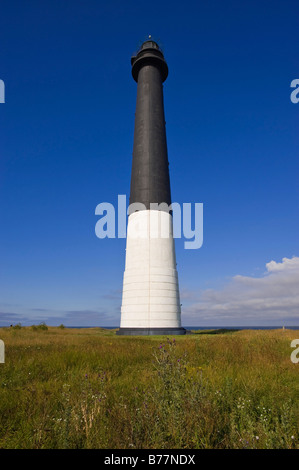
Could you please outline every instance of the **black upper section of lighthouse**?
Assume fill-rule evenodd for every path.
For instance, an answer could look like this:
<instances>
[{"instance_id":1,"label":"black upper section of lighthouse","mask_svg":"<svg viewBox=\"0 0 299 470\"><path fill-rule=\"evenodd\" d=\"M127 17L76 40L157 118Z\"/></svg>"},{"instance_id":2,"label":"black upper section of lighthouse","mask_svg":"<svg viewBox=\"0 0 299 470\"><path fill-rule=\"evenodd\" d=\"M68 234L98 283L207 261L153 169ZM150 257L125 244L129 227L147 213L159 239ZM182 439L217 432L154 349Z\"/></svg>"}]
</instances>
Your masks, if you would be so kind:
<instances>
[{"instance_id":1,"label":"black upper section of lighthouse","mask_svg":"<svg viewBox=\"0 0 299 470\"><path fill-rule=\"evenodd\" d=\"M163 96L163 83L166 79L168 74L168 68L162 52L157 43L149 39L143 43L136 56L131 57L133 79L137 82L137 98L135 118L134 140L130 198L130 204L138 202L144 204L146 209L150 209L150 203L164 203L171 204L171 198L169 174Z\"/></svg>"},{"instance_id":2,"label":"black upper section of lighthouse","mask_svg":"<svg viewBox=\"0 0 299 470\"><path fill-rule=\"evenodd\" d=\"M164 82L168 75L168 67L163 55L162 51L156 42L151 40L146 40L142 45L138 51L137 56L132 56L131 60L132 70L132 74L135 81L138 82L138 73L141 67L147 63L150 64L155 64L160 69L162 77L162 82Z\"/></svg>"}]
</instances>

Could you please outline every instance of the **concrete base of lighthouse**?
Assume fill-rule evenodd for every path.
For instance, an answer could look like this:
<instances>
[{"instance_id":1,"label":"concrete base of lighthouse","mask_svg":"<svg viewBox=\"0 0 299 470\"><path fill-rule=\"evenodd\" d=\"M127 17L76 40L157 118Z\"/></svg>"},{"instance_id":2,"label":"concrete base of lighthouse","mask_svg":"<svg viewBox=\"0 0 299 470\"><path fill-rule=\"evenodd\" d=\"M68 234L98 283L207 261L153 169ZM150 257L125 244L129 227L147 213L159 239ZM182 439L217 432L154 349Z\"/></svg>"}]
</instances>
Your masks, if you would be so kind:
<instances>
[{"instance_id":1,"label":"concrete base of lighthouse","mask_svg":"<svg viewBox=\"0 0 299 470\"><path fill-rule=\"evenodd\" d=\"M187 332L181 325L181 313L178 281L172 223L172 216L167 212L155 210L141 210L130 215L128 222L126 257L126 264L123 283L123 289L120 330L116 334L123 335L182 335Z\"/></svg>"},{"instance_id":2,"label":"concrete base of lighthouse","mask_svg":"<svg viewBox=\"0 0 299 470\"><path fill-rule=\"evenodd\" d=\"M182 327L180 328L120 328L116 333L116 335L139 336L146 335L184 335L186 334L186 330Z\"/></svg>"}]
</instances>

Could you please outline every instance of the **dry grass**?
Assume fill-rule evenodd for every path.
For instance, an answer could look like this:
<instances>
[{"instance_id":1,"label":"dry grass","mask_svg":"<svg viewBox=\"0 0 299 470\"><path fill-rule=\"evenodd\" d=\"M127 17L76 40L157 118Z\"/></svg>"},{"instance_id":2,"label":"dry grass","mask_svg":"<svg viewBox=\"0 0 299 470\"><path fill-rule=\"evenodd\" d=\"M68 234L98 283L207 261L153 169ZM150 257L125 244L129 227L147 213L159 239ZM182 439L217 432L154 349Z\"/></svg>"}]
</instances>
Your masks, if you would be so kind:
<instances>
[{"instance_id":1,"label":"dry grass","mask_svg":"<svg viewBox=\"0 0 299 470\"><path fill-rule=\"evenodd\" d=\"M298 336L299 332L290 330L247 330L217 334L213 331L173 338L159 337L118 337L115 332L98 328L86 329L63 329L50 327L46 330L34 330L29 327L20 329L0 328L0 337L6 344L6 364L0 364L0 448L227 448L299 448L298 422L299 418L299 364L292 364L290 342Z\"/></svg>"}]
</instances>

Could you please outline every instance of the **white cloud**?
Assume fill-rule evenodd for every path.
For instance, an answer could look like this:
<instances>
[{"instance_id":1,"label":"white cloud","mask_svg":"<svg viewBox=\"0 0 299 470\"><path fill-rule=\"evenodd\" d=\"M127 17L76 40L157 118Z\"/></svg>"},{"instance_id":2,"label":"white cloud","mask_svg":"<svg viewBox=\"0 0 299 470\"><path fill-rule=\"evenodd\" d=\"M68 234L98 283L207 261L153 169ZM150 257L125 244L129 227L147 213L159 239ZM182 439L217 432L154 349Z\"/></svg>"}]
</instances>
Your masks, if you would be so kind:
<instances>
[{"instance_id":1,"label":"white cloud","mask_svg":"<svg viewBox=\"0 0 299 470\"><path fill-rule=\"evenodd\" d=\"M197 301L183 309L183 322L187 325L228 325L253 325L266 325L270 324L279 326L284 324L293 325L299 325L299 257L283 258L281 263L271 261L266 264L266 271L263 277L257 278L238 275L233 277L229 283L222 290L210 289L202 291L198 296Z\"/></svg>"},{"instance_id":2,"label":"white cloud","mask_svg":"<svg viewBox=\"0 0 299 470\"><path fill-rule=\"evenodd\" d=\"M284 271L293 269L298 271L299 269L299 258L297 257L290 258L292 259L284 258L282 259L282 263L278 263L274 261L272 261L266 264L267 271L270 272Z\"/></svg>"}]
</instances>

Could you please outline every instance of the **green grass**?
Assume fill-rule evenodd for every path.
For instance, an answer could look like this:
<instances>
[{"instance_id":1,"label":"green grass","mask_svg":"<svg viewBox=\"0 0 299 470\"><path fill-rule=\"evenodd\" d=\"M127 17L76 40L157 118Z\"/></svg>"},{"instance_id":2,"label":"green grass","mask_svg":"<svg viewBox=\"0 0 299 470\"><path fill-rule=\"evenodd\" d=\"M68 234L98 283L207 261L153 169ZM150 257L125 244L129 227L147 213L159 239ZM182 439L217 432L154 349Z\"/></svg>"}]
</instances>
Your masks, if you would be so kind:
<instances>
[{"instance_id":1,"label":"green grass","mask_svg":"<svg viewBox=\"0 0 299 470\"><path fill-rule=\"evenodd\" d=\"M43 327L1 328L0 335L6 345L5 364L0 364L0 448L97 448L124 449L147 448L151 449L232 448L299 448L299 364L293 364L290 359L290 341L298 336L298 332L289 330L253 331L201 331L196 334L179 337L116 337L115 332L98 328L82 329Z\"/></svg>"}]
</instances>

